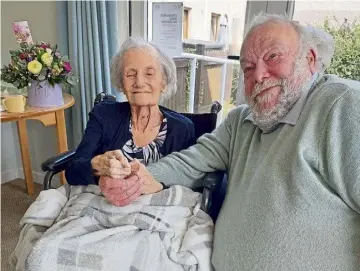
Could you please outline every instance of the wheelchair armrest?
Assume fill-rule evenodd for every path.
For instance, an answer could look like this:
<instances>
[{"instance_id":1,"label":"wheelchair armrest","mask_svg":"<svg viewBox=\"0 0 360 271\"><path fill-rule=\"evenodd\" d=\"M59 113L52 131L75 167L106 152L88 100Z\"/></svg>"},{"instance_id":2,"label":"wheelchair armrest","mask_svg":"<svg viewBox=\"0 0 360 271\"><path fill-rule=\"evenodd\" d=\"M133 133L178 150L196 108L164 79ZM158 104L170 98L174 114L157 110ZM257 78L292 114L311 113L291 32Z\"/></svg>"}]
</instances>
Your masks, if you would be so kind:
<instances>
[{"instance_id":1,"label":"wheelchair armrest","mask_svg":"<svg viewBox=\"0 0 360 271\"><path fill-rule=\"evenodd\" d=\"M65 170L67 162L71 161L72 160L75 153L75 150L72 150L65 152L58 155L50 158L45 161L41 164L41 167L43 171L52 171L53 173L57 173L62 171Z\"/></svg>"},{"instance_id":2,"label":"wheelchair armrest","mask_svg":"<svg viewBox=\"0 0 360 271\"><path fill-rule=\"evenodd\" d=\"M211 191L215 190L220 187L223 179L224 173L223 171L215 171L217 172L212 172L207 174L204 178L203 182L203 186Z\"/></svg>"},{"instance_id":3,"label":"wheelchair armrest","mask_svg":"<svg viewBox=\"0 0 360 271\"><path fill-rule=\"evenodd\" d=\"M204 178L203 184L204 188L203 193L201 205L201 209L205 212L209 214L211 206L212 200L212 195L214 191L220 189L224 176L224 172L220 171L215 171L217 172L212 172L207 174Z\"/></svg>"}]
</instances>

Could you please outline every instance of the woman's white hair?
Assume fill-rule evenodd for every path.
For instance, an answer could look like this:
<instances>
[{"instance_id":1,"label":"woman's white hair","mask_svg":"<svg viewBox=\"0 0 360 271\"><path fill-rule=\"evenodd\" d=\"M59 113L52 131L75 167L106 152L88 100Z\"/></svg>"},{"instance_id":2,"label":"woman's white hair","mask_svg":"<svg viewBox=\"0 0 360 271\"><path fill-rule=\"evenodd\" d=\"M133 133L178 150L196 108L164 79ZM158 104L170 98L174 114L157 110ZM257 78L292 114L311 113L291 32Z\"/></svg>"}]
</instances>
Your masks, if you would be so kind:
<instances>
[{"instance_id":1,"label":"woman's white hair","mask_svg":"<svg viewBox=\"0 0 360 271\"><path fill-rule=\"evenodd\" d=\"M158 59L159 60L165 82L165 88L163 89L160 97L162 102L171 96L176 93L177 87L176 71L176 67L175 63L171 57L170 57L156 45L141 38L137 38L131 37L124 42L121 47L119 52L112 58L110 70L112 83L119 91L123 92L123 69L124 71L123 62L123 57L129 50L143 48L152 49L156 51Z\"/></svg>"},{"instance_id":2,"label":"woman's white hair","mask_svg":"<svg viewBox=\"0 0 360 271\"><path fill-rule=\"evenodd\" d=\"M246 31L244 37L244 41L248 35L252 33L258 26L271 22L280 23L286 23L291 25L299 35L299 54L302 55L310 49L313 49L316 55L316 61L315 65L316 69L319 73L323 73L331 64L331 60L333 56L335 48L335 43L333 37L325 31L319 28L310 25L304 26L296 22L291 20L288 16L284 15L273 14L269 14L262 12L254 17ZM245 103L245 99L243 89L244 75L242 70L240 69L238 90L237 93L237 104Z\"/></svg>"}]
</instances>

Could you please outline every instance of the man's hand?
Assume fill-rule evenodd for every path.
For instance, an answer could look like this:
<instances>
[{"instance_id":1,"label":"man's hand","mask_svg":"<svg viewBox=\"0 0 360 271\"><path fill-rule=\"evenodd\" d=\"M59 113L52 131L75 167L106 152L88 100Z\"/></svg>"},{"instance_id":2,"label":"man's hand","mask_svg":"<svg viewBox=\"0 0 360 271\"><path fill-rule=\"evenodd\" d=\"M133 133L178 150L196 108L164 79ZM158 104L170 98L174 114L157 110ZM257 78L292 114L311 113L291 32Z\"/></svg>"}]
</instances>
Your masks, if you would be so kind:
<instances>
[{"instance_id":1,"label":"man's hand","mask_svg":"<svg viewBox=\"0 0 360 271\"><path fill-rule=\"evenodd\" d=\"M92 168L95 170L95 175L100 176L108 176L114 179L122 179L127 176L131 173L131 167L127 159L119 149L114 151L108 151L101 155L95 156L91 161Z\"/></svg>"},{"instance_id":2,"label":"man's hand","mask_svg":"<svg viewBox=\"0 0 360 271\"><path fill-rule=\"evenodd\" d=\"M163 190L163 186L159 182L155 180L146 168L145 165L141 164L138 160L135 159L131 164L132 168L137 167L139 167L137 171L133 173L134 174L126 179L127 180L133 182L137 177L142 184L142 194L152 194L160 191Z\"/></svg>"},{"instance_id":3,"label":"man's hand","mask_svg":"<svg viewBox=\"0 0 360 271\"><path fill-rule=\"evenodd\" d=\"M142 193L142 182L137 177L135 178L124 180L126 179L116 179L106 176L101 176L99 180L99 186L104 196L108 199L110 203L116 206L125 206L127 205L139 197Z\"/></svg>"}]
</instances>

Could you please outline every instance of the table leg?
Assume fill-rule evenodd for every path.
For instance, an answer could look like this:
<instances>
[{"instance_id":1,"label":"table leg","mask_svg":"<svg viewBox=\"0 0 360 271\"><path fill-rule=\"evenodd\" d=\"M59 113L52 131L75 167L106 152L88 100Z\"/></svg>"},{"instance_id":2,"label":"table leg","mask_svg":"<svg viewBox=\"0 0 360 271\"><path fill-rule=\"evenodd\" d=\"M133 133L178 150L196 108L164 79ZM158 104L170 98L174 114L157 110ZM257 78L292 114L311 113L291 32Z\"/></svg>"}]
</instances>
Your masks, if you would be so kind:
<instances>
[{"instance_id":1,"label":"table leg","mask_svg":"<svg viewBox=\"0 0 360 271\"><path fill-rule=\"evenodd\" d=\"M60 153L65 152L68 150L67 140L66 127L65 121L64 110L59 110L61 111L56 111L56 125L58 144L58 148ZM65 184L66 182L64 171L60 173L60 178L61 184Z\"/></svg>"},{"instance_id":2,"label":"table leg","mask_svg":"<svg viewBox=\"0 0 360 271\"><path fill-rule=\"evenodd\" d=\"M28 194L30 195L34 194L34 186L32 173L30 156L29 152L28 143L28 137L27 133L26 122L23 118L17 121L18 137L19 135L20 146L22 161L26 183L27 189Z\"/></svg>"}]
</instances>

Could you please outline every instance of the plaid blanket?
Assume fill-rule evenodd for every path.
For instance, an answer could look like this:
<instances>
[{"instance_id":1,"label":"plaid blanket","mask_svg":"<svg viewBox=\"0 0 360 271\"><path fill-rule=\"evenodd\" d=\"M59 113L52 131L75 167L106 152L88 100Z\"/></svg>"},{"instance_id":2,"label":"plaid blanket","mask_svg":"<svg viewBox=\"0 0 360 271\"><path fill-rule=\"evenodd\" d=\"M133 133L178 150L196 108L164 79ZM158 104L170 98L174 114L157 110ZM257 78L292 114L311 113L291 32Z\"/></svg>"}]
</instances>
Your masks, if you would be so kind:
<instances>
[{"instance_id":1,"label":"plaid blanket","mask_svg":"<svg viewBox=\"0 0 360 271\"><path fill-rule=\"evenodd\" d=\"M22 228L18 243L11 257L10 261L16 266L16 270L108 270L148 270L213 270L210 260L212 248L213 223L210 217L200 209L201 194L181 186L173 186L156 194L142 196L136 201L125 207L117 207L110 204L102 195L98 186L71 186L65 185L57 189L42 191L37 199L29 208L20 222Z\"/></svg>"}]
</instances>

